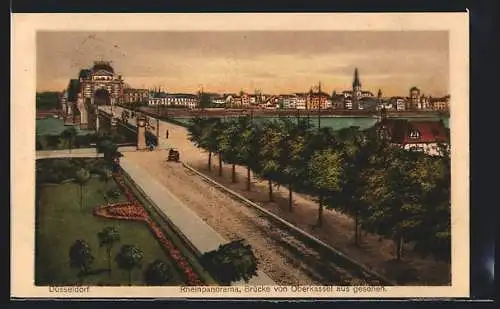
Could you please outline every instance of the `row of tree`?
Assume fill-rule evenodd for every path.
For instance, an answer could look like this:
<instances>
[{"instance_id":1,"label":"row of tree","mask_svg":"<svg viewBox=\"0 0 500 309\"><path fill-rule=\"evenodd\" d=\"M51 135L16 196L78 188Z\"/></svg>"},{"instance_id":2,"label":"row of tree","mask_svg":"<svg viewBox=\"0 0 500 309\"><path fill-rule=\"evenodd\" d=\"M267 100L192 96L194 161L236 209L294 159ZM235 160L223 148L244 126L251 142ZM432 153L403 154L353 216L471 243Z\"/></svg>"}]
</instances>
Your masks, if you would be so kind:
<instances>
[{"instance_id":1,"label":"row of tree","mask_svg":"<svg viewBox=\"0 0 500 309\"><path fill-rule=\"evenodd\" d=\"M76 240L69 249L70 266L78 270L78 276L80 280L84 276L90 273L92 265L95 259L91 248L87 242L83 240ZM144 256L143 251L138 247L131 245L123 245L116 255L114 259L118 268L128 272L128 284L131 285L132 270L141 268ZM144 280L147 284L154 285L160 285L168 283L172 278L172 271L166 262L160 260L156 260L147 265L143 274ZM120 235L114 226L104 227L97 235L100 247L106 248L109 275L112 271L112 248L120 241Z\"/></svg>"},{"instance_id":2,"label":"row of tree","mask_svg":"<svg viewBox=\"0 0 500 309\"><path fill-rule=\"evenodd\" d=\"M441 156L430 156L420 152L404 150L379 137L375 129L363 131L353 127L334 132L330 127L314 129L308 119L300 118L294 121L289 118L256 123L251 117L246 116L227 120L216 118L193 118L188 127L191 142L208 152L208 169L212 168L213 153L218 155L219 175L222 175L222 163L232 164L232 181L236 182L236 165L247 166L247 190L251 190L251 174L268 182L269 200L273 202L273 186L287 186L289 193L289 210L293 212L293 192L299 192L314 195L318 203L317 227L322 225L324 208L335 209L354 218L353 237L356 246L361 242L361 230L369 231L394 240L397 260L401 258L405 242L415 244L414 249L425 255L432 253L436 258L448 260L450 256L450 156L445 146L441 145Z\"/></svg>"},{"instance_id":3,"label":"row of tree","mask_svg":"<svg viewBox=\"0 0 500 309\"><path fill-rule=\"evenodd\" d=\"M59 97L60 93L58 92L52 92L48 91L46 92L37 92L36 95L36 109L39 110L49 110L58 109L60 108L59 103Z\"/></svg>"}]
</instances>

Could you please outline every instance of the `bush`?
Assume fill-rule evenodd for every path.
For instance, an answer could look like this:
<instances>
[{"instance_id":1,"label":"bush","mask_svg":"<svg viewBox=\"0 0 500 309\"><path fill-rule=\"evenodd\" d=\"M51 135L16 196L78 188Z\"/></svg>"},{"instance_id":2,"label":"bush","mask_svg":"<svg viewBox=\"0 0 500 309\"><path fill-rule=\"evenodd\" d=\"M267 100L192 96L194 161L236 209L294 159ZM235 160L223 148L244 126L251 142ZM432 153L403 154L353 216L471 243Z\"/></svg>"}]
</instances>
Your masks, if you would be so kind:
<instances>
[{"instance_id":1,"label":"bush","mask_svg":"<svg viewBox=\"0 0 500 309\"><path fill-rule=\"evenodd\" d=\"M156 260L149 264L145 270L143 275L144 277L144 281L150 285L162 285L167 283L171 280L172 276L172 272L168 265L164 262L160 260Z\"/></svg>"},{"instance_id":2,"label":"bush","mask_svg":"<svg viewBox=\"0 0 500 309\"><path fill-rule=\"evenodd\" d=\"M85 158L75 158L71 159L55 158L53 159L44 159L36 161L36 181L39 183L49 182L47 183L59 183L68 179L74 178L77 170L84 168L95 174L97 170L104 168L105 164L106 164L103 159Z\"/></svg>"},{"instance_id":3,"label":"bush","mask_svg":"<svg viewBox=\"0 0 500 309\"><path fill-rule=\"evenodd\" d=\"M220 283L228 285L232 282L238 281L242 279L246 282L252 277L257 274L257 259L252 250L250 245L243 240L237 240L221 246L216 250L205 253L201 258L201 263Z\"/></svg>"},{"instance_id":4,"label":"bush","mask_svg":"<svg viewBox=\"0 0 500 309\"><path fill-rule=\"evenodd\" d=\"M120 191L117 187L112 187L114 188L111 188L106 191L106 195L110 198L112 199L116 199L120 196L121 192Z\"/></svg>"}]
</instances>

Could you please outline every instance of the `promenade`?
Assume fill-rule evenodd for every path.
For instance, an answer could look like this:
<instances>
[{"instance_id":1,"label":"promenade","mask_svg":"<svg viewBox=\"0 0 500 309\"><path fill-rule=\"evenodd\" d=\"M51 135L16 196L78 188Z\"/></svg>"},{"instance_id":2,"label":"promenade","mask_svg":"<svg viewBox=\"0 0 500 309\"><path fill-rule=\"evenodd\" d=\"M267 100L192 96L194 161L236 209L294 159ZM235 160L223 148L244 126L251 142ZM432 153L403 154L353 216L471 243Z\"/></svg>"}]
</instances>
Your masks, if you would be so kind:
<instances>
[{"instance_id":1,"label":"promenade","mask_svg":"<svg viewBox=\"0 0 500 309\"><path fill-rule=\"evenodd\" d=\"M95 148L77 148L70 151L68 149L60 150L42 150L36 151L36 159L53 158L65 158L69 157L74 158L97 157L103 157L103 153L97 153ZM136 146L126 146L124 147L120 147L117 149L121 152L127 152L136 151Z\"/></svg>"},{"instance_id":2,"label":"promenade","mask_svg":"<svg viewBox=\"0 0 500 309\"><path fill-rule=\"evenodd\" d=\"M122 169L132 177L134 181L149 198L169 219L201 254L217 249L220 245L228 242L211 227L197 216L198 215L186 206L163 185L156 181L154 176L145 171L126 158L122 158L120 162ZM250 279L247 285L274 285L274 282L263 272L259 271L257 276ZM233 283L233 285L246 285L244 281Z\"/></svg>"}]
</instances>

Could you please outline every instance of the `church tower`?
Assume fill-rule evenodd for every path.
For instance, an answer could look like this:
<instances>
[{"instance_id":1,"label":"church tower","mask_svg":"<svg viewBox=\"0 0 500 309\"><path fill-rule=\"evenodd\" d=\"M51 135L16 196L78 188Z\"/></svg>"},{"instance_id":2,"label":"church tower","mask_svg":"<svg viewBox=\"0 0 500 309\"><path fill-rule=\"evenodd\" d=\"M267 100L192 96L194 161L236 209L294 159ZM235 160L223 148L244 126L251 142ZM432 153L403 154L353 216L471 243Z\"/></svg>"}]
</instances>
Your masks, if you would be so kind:
<instances>
[{"instance_id":1,"label":"church tower","mask_svg":"<svg viewBox=\"0 0 500 309\"><path fill-rule=\"evenodd\" d=\"M359 108L359 102L361 98L361 84L359 79L359 75L358 68L355 68L354 74L354 78L352 86L353 86L352 93L352 109L354 110L358 110Z\"/></svg>"}]
</instances>

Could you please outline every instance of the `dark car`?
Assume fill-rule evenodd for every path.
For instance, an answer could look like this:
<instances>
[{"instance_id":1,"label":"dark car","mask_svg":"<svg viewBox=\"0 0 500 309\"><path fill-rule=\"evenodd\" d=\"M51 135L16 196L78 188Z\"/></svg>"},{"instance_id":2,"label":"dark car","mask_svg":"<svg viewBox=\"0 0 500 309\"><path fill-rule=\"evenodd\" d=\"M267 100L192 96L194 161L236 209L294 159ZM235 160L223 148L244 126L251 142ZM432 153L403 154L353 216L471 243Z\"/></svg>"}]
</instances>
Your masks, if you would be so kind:
<instances>
[{"instance_id":1,"label":"dark car","mask_svg":"<svg viewBox=\"0 0 500 309\"><path fill-rule=\"evenodd\" d=\"M169 151L168 157L168 161L172 161L179 162L180 158L180 156L179 151L173 148L172 147Z\"/></svg>"}]
</instances>

